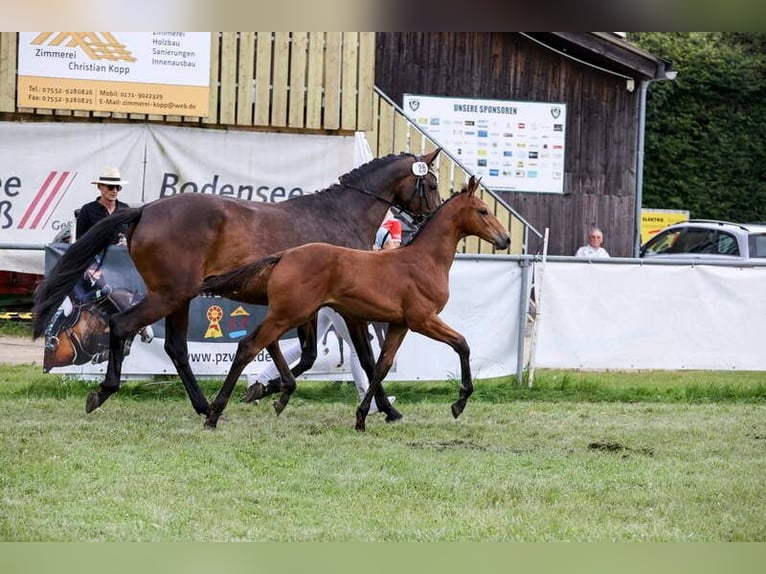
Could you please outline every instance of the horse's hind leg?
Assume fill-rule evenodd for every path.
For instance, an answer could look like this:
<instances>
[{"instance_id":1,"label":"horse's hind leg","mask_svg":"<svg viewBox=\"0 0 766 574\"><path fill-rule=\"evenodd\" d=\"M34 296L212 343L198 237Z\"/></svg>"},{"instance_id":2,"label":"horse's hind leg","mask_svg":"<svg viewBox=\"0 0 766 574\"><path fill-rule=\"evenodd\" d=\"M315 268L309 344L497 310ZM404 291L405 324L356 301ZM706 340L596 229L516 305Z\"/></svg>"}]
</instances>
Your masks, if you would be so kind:
<instances>
[{"instance_id":1,"label":"horse's hind leg","mask_svg":"<svg viewBox=\"0 0 766 574\"><path fill-rule=\"evenodd\" d=\"M204 424L208 428L216 428L217 422L226 406L236 384L244 369L267 344L273 344L278 345L278 339L287 329L279 332L272 329L265 329L263 325L268 325L268 315L267 319L252 332L240 340L229 371L219 392L210 405L209 413Z\"/></svg>"},{"instance_id":2,"label":"horse's hind leg","mask_svg":"<svg viewBox=\"0 0 766 574\"><path fill-rule=\"evenodd\" d=\"M281 384L281 393L278 400L273 401L273 406L277 415L280 415L289 402L290 397L296 388L296 384L295 379L280 349L278 340L275 340L266 347L280 372L282 381Z\"/></svg>"},{"instance_id":3,"label":"horse's hind leg","mask_svg":"<svg viewBox=\"0 0 766 574\"><path fill-rule=\"evenodd\" d=\"M166 335L164 349L174 364L192 404L197 413L207 415L209 411L209 405L190 367L188 355L188 345L187 341L189 300L184 305L166 317L165 325L166 329Z\"/></svg>"},{"instance_id":4,"label":"horse's hind leg","mask_svg":"<svg viewBox=\"0 0 766 574\"><path fill-rule=\"evenodd\" d=\"M299 376L311 368L316 360L317 354L317 320L315 315L310 321L297 327L298 336L301 347L301 354L299 362L293 367L291 371L294 378ZM248 393L248 402L263 398L280 391L282 383L282 377L278 377L271 380L264 385L256 383L250 388L254 389Z\"/></svg>"}]
</instances>

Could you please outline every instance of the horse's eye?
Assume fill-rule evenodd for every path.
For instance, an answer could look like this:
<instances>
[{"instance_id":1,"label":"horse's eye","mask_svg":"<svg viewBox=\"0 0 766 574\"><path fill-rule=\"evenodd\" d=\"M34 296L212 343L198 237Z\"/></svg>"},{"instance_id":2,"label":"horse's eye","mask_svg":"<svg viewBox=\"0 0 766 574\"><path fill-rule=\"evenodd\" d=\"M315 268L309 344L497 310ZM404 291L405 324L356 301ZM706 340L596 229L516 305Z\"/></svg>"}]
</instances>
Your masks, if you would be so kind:
<instances>
[{"instance_id":1,"label":"horse's eye","mask_svg":"<svg viewBox=\"0 0 766 574\"><path fill-rule=\"evenodd\" d=\"M481 208L477 211L479 211L480 215L485 216L489 214L489 212L487 208Z\"/></svg>"}]
</instances>

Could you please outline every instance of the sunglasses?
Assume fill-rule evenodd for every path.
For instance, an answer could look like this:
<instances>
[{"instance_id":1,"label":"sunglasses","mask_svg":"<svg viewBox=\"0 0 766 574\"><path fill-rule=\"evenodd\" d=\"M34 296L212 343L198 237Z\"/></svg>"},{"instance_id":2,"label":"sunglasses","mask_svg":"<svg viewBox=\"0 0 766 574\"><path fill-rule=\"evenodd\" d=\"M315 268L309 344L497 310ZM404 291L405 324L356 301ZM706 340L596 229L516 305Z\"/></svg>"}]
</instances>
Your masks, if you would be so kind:
<instances>
[{"instance_id":1,"label":"sunglasses","mask_svg":"<svg viewBox=\"0 0 766 574\"><path fill-rule=\"evenodd\" d=\"M119 185L99 184L108 190L115 190L120 191L122 188L123 187Z\"/></svg>"}]
</instances>

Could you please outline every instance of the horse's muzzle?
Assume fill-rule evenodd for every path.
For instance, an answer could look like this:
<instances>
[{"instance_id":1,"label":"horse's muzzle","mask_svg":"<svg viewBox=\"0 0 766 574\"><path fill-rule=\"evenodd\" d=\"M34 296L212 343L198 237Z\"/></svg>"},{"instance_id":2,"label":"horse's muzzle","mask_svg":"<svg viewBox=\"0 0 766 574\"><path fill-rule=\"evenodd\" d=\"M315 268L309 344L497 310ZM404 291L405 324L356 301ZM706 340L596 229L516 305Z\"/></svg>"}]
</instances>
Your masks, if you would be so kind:
<instances>
[{"instance_id":1,"label":"horse's muzzle","mask_svg":"<svg viewBox=\"0 0 766 574\"><path fill-rule=\"evenodd\" d=\"M504 234L496 237L494 243L496 249L500 250L504 250L510 247L511 243L510 235Z\"/></svg>"}]
</instances>

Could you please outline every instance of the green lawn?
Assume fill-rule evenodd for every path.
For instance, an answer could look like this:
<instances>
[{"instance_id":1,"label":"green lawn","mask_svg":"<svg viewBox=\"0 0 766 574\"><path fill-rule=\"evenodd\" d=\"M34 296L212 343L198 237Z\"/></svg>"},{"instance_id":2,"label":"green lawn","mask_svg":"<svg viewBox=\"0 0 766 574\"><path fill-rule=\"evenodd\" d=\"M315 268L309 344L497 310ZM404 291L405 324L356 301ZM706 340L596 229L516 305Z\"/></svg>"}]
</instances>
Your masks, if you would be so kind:
<instances>
[{"instance_id":1,"label":"green lawn","mask_svg":"<svg viewBox=\"0 0 766 574\"><path fill-rule=\"evenodd\" d=\"M406 418L392 425L372 414L366 434L353 431L355 390L347 383L302 382L285 412L277 418L269 404L252 405L239 402L244 390L239 385L216 431L205 430L176 379L128 384L95 413L84 414L85 396L95 383L69 381L31 366L3 366L0 376L0 404L5 419L0 427L0 541L763 541L766 537L766 390L760 373L593 373L538 371L533 390L504 380L479 381L464 414L455 422L448 408L457 395L456 382L386 384ZM214 395L220 382L205 381L206 395Z\"/></svg>"}]
</instances>

